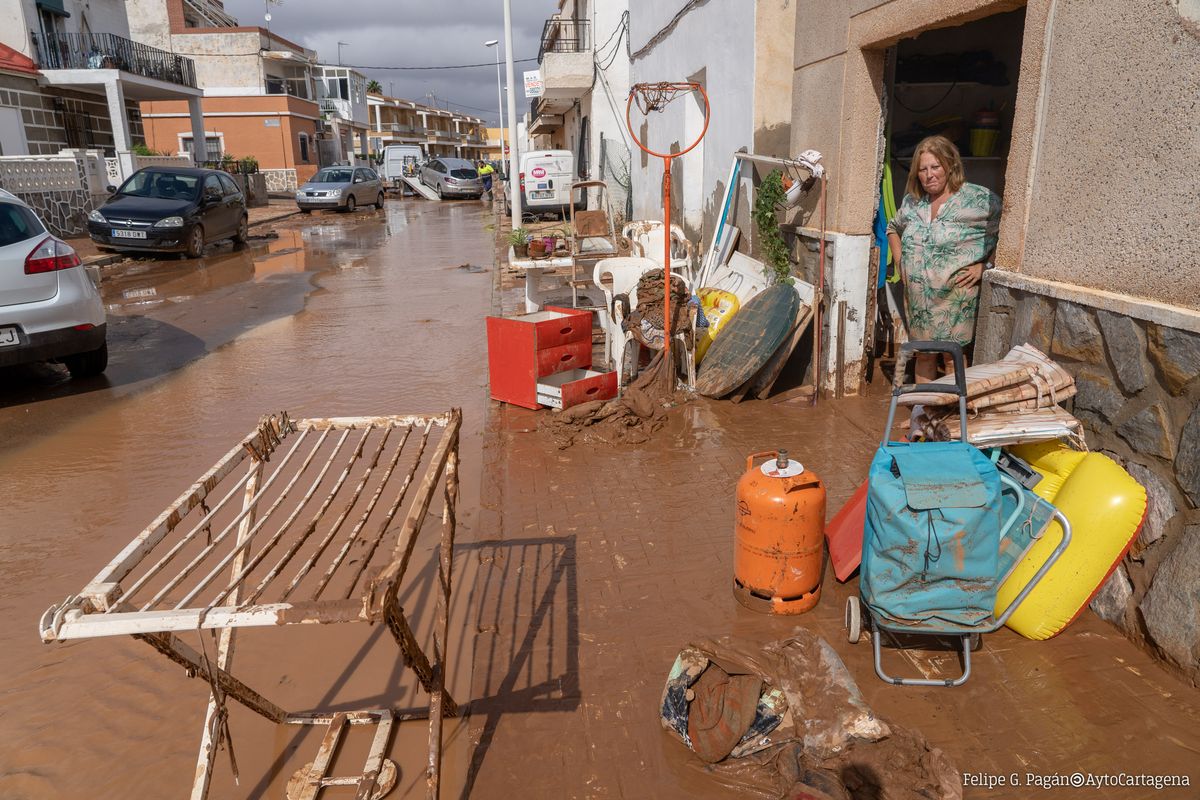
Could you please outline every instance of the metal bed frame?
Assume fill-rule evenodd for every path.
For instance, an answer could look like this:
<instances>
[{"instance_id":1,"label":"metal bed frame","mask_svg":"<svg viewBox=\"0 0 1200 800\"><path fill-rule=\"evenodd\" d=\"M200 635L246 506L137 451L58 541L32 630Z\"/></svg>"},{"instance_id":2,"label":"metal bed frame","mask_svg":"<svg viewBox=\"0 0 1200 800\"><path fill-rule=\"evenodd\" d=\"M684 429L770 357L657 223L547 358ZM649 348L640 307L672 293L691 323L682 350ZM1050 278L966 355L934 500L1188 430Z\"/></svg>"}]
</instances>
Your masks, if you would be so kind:
<instances>
[{"instance_id":1,"label":"metal bed frame","mask_svg":"<svg viewBox=\"0 0 1200 800\"><path fill-rule=\"evenodd\" d=\"M276 724L329 726L314 761L293 776L288 798L314 800L326 786L356 785L358 800L382 797L395 783L396 765L386 759L393 722L425 717L424 711L402 715L389 708L335 713L288 713L230 673L236 629L341 622L384 622L429 698L427 798L439 796L442 717L458 715L459 707L443 686L457 506L461 410L455 408L443 414L291 420L286 412L268 416L128 544L81 592L50 608L42 615L38 629L44 642L130 634L209 683L209 696L191 799L207 798L217 753L229 736L227 702L230 698ZM441 536L435 551L438 583L431 658L422 648L397 597L438 485L442 487ZM375 734L362 774L345 779L327 775L346 726L374 725ZM211 659L204 630L220 631ZM200 649L185 643L178 633L196 631ZM397 529L393 525L415 482L415 491ZM300 565L289 580L278 580L293 560ZM430 456L425 457L434 428L441 430ZM387 556L379 567L369 566L379 550ZM418 442L415 452L404 453L410 438Z\"/></svg>"}]
</instances>

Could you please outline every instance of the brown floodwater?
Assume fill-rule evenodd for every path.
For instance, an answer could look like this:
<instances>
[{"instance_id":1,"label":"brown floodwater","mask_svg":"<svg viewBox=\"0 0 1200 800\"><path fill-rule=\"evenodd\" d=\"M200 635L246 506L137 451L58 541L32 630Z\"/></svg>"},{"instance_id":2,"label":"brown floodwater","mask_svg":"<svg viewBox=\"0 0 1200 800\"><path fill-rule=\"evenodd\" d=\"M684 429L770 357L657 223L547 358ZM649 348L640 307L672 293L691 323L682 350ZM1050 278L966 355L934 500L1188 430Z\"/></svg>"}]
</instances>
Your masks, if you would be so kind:
<instances>
[{"instance_id":1,"label":"brown floodwater","mask_svg":"<svg viewBox=\"0 0 1200 800\"><path fill-rule=\"evenodd\" d=\"M0 376L0 586L0 798L71 798L186 797L193 772L208 688L144 644L125 636L47 645L38 640L37 619L47 607L80 590L112 556L267 413L286 409L294 418L436 412L458 405L464 411L459 532L463 542L474 536L486 379L483 317L490 307L492 275L459 268L460 264L492 265L493 240L482 204L390 201L384 211L296 218L273 226L277 237L237 250L218 245L199 261L137 259L102 284L110 315L111 367L103 378L73 384L52 368L11 370ZM397 648L384 627L345 625L240 631L233 669L246 682L288 710L422 706L425 700L399 662ZM230 727L241 780L235 786L226 753L220 754L212 797L282 797L287 778L314 755L323 730L281 729L232 703ZM392 757L400 764L399 796L423 794L425 723L401 724L393 737ZM471 640L451 642L448 685L463 700L469 692ZM446 781L461 786L466 747L464 730L454 723L446 729ZM451 629L461 629L475 568L469 555L458 558ZM420 636L428 631L425 584L401 594ZM350 738L333 773L351 775L360 764L366 743ZM419 569L415 581L428 583L429 569Z\"/></svg>"}]
</instances>

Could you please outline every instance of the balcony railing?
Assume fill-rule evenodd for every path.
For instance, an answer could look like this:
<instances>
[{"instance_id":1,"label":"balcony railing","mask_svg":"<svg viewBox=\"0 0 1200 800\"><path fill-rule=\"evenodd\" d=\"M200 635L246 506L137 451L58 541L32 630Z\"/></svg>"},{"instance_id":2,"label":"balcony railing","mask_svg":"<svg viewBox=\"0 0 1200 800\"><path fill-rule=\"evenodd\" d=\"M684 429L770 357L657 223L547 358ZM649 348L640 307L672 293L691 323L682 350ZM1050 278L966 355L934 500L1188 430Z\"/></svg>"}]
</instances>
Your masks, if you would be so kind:
<instances>
[{"instance_id":1,"label":"balcony railing","mask_svg":"<svg viewBox=\"0 0 1200 800\"><path fill-rule=\"evenodd\" d=\"M543 61L544 55L549 52L560 53L572 53L585 52L590 49L590 21L558 18L550 18L545 22L538 55L539 63Z\"/></svg>"},{"instance_id":2,"label":"balcony railing","mask_svg":"<svg viewBox=\"0 0 1200 800\"><path fill-rule=\"evenodd\" d=\"M34 33L32 38L37 66L43 70L70 69L118 69L144 77L195 88L196 84L194 64L191 59L168 52L112 34L102 33L56 33L46 34Z\"/></svg>"}]
</instances>

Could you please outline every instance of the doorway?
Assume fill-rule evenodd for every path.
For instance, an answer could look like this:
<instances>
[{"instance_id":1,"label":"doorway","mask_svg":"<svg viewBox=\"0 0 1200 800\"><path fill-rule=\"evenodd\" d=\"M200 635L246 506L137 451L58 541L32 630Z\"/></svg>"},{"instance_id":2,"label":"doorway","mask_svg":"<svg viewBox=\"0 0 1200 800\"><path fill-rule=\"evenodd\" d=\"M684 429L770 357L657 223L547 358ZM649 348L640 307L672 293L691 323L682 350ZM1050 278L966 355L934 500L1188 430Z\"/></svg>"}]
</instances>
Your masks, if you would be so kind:
<instances>
[{"instance_id":1,"label":"doorway","mask_svg":"<svg viewBox=\"0 0 1200 800\"><path fill-rule=\"evenodd\" d=\"M886 150L892 177L891 189L897 207L902 203L913 151L921 138L940 133L955 143L961 153L966 180L986 187L1003 197L1021 60L1026 11L1022 9L991 15L960 26L930 30L900 41L890 50L886 68Z\"/></svg>"},{"instance_id":2,"label":"doorway","mask_svg":"<svg viewBox=\"0 0 1200 800\"><path fill-rule=\"evenodd\" d=\"M7 156L28 155L28 149L23 121L19 108L3 107L0 110L0 155Z\"/></svg>"}]
</instances>

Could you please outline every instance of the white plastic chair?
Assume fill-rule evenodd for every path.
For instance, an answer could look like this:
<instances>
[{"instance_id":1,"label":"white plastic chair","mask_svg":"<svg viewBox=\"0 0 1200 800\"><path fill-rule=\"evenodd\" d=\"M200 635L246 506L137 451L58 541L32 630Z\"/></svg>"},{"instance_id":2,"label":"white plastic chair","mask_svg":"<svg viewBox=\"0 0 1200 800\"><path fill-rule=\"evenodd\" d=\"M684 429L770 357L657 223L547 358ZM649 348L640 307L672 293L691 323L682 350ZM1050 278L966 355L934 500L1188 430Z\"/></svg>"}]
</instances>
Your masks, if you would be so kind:
<instances>
[{"instance_id":1,"label":"white plastic chair","mask_svg":"<svg viewBox=\"0 0 1200 800\"><path fill-rule=\"evenodd\" d=\"M615 371L620 369L620 358L623 353L625 335L622 330L614 308L614 299L616 295L631 293L636 287L641 276L647 272L661 268L658 263L648 258L632 257L615 257L599 260L593 270L593 283L603 293L605 300L604 308L600 312L601 326L605 334L605 346L604 359L609 368ZM614 360L614 347L618 351Z\"/></svg>"},{"instance_id":2,"label":"white plastic chair","mask_svg":"<svg viewBox=\"0 0 1200 800\"><path fill-rule=\"evenodd\" d=\"M622 387L626 386L637 376L641 354L641 345L631 332L623 330L622 323L625 317L625 308L620 304L615 304L612 319L616 337L612 338L616 345L616 351L612 359L613 368L618 372L618 384ZM688 388L695 389L695 325L697 309L693 306L690 311L691 323L689 332L677 332L672 337L674 354L681 354ZM638 279L634 279L632 287L628 290L629 308L636 308L637 304L636 290ZM672 276L680 278L690 293L692 289L690 282L683 274ZM662 269L656 262L648 271ZM644 261L649 259L637 259Z\"/></svg>"},{"instance_id":3,"label":"white plastic chair","mask_svg":"<svg viewBox=\"0 0 1200 800\"><path fill-rule=\"evenodd\" d=\"M658 220L641 220L627 223L622 229L622 236L630 241L632 255L653 259L661 268L664 248L663 234L664 230L662 222ZM678 225L671 224L671 268L673 273L685 277L690 284L694 280L693 269L694 247Z\"/></svg>"}]
</instances>

